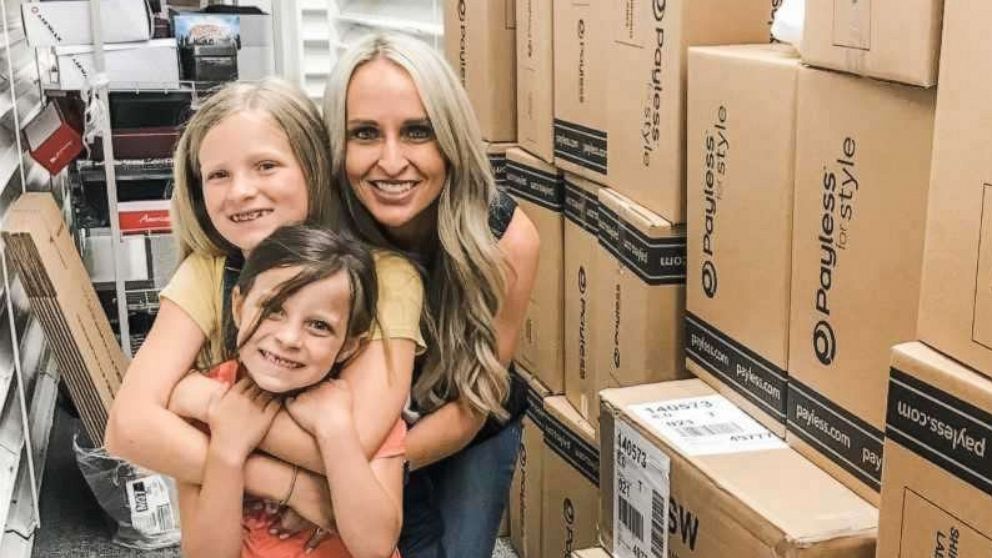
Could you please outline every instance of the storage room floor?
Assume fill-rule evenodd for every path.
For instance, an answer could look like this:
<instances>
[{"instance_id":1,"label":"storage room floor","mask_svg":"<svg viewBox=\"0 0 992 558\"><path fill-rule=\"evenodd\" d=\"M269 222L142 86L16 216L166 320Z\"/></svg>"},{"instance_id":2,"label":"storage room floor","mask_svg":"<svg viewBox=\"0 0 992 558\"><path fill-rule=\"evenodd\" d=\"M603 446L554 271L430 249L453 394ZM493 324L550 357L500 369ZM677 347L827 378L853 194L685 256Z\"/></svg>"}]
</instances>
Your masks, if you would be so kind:
<instances>
[{"instance_id":1,"label":"storage room floor","mask_svg":"<svg viewBox=\"0 0 992 558\"><path fill-rule=\"evenodd\" d=\"M111 530L106 518L93 497L76 464L72 450L72 439L74 434L83 432L82 423L59 405L56 410L56 416L50 439L50 449L45 469L41 498L42 527L38 533L33 553L33 558L129 558L133 557L150 558L177 558L182 555L177 548L154 551L141 551L124 548L110 542ZM516 558L506 539L500 539L493 554L493 558Z\"/></svg>"}]
</instances>

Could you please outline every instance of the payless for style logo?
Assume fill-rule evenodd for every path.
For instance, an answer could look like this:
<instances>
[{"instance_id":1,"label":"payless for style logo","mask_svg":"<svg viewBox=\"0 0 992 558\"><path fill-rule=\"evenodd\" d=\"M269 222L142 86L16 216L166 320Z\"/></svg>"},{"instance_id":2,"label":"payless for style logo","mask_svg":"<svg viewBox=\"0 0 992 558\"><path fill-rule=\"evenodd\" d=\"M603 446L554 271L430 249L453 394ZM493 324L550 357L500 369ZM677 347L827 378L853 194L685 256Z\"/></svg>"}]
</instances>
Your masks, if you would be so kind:
<instances>
[{"instance_id":1,"label":"payless for style logo","mask_svg":"<svg viewBox=\"0 0 992 558\"><path fill-rule=\"evenodd\" d=\"M578 353L579 359L579 377L586 380L587 364L586 360L587 354L587 299L586 295L587 287L587 275L584 266L579 266L578 275L579 307Z\"/></svg>"},{"instance_id":2,"label":"payless for style logo","mask_svg":"<svg viewBox=\"0 0 992 558\"><path fill-rule=\"evenodd\" d=\"M850 224L854 216L854 197L860 187L855 163L856 141L847 136L842 143L841 156L835 160L836 168L824 166L822 184L822 212L817 240L819 245L819 280L815 293L814 308L818 318L812 332L812 347L819 362L829 366L835 358L837 350L836 336L831 324L830 292L835 280L835 271L838 265L839 254L847 248L850 242Z\"/></svg>"},{"instance_id":3,"label":"payless for style logo","mask_svg":"<svg viewBox=\"0 0 992 558\"><path fill-rule=\"evenodd\" d=\"M663 62L665 43L665 32L663 25L665 15L667 0L652 0L652 11L654 22L654 45L651 70L647 82L647 94L642 112L643 116L641 127L642 163L645 167L650 166L651 156L656 149L660 139L660 130L662 95Z\"/></svg>"},{"instance_id":4,"label":"payless for style logo","mask_svg":"<svg viewBox=\"0 0 992 558\"><path fill-rule=\"evenodd\" d=\"M702 243L703 259L701 274L701 284L703 291L708 298L714 298L718 285L718 280L713 247L715 237L718 200L722 197L725 177L727 169L727 157L730 149L727 128L728 115L726 107L722 105L717 110L716 119L711 129L706 131L705 141L705 173L703 179L704 211L704 222Z\"/></svg>"},{"instance_id":5,"label":"payless for style logo","mask_svg":"<svg viewBox=\"0 0 992 558\"><path fill-rule=\"evenodd\" d=\"M567 557L574 550L575 530L575 508L570 498L566 497L563 502L563 515L565 531L564 549L564 553Z\"/></svg>"},{"instance_id":6,"label":"payless for style logo","mask_svg":"<svg viewBox=\"0 0 992 558\"><path fill-rule=\"evenodd\" d=\"M459 22L459 28L460 32L459 39L459 76L463 87L466 83L467 51L467 36L466 13L467 9L466 0L459 0L457 6L457 11Z\"/></svg>"},{"instance_id":7,"label":"payless for style logo","mask_svg":"<svg viewBox=\"0 0 992 558\"><path fill-rule=\"evenodd\" d=\"M31 10L32 15L36 16L39 21L45 26L52 35L56 41L56 42L60 43L63 41L62 37L48 19L44 15L41 11L39 7L32 7Z\"/></svg>"}]
</instances>

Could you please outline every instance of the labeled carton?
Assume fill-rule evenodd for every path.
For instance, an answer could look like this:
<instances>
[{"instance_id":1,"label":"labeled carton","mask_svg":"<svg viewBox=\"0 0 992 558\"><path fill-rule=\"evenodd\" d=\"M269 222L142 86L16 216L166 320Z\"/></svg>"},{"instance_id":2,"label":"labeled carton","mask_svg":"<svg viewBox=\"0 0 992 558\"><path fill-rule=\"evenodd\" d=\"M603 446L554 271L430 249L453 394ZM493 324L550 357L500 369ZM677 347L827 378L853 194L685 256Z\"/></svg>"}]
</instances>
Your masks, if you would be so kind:
<instances>
[{"instance_id":1,"label":"labeled carton","mask_svg":"<svg viewBox=\"0 0 992 558\"><path fill-rule=\"evenodd\" d=\"M599 322L595 314L594 294L596 290L598 237L598 194L601 187L590 181L566 173L564 177L565 188L564 263L564 295L565 299L564 318L564 342L565 394L570 403L587 419L593 416L593 408L598 407L595 385L597 360L596 355L596 337L600 329Z\"/></svg>"},{"instance_id":2,"label":"labeled carton","mask_svg":"<svg viewBox=\"0 0 992 558\"><path fill-rule=\"evenodd\" d=\"M520 558L541 558L541 529L543 486L543 445L545 423L543 401L549 394L548 390L535 379L518 368L517 372L525 381L528 387L528 409L522 421L522 438L510 494L509 517L511 545Z\"/></svg>"},{"instance_id":3,"label":"labeled carton","mask_svg":"<svg viewBox=\"0 0 992 558\"><path fill-rule=\"evenodd\" d=\"M93 43L90 19L90 3L74 1L44 1L42 2L25 2L20 5L25 36L29 45L36 48L69 45L85 45ZM142 41L146 41L152 38L153 20L148 4L143 0L101 0L101 21L102 39L106 44Z\"/></svg>"},{"instance_id":4,"label":"labeled carton","mask_svg":"<svg viewBox=\"0 0 992 558\"><path fill-rule=\"evenodd\" d=\"M780 436L785 436L789 326L796 116L799 57L791 46L765 44L721 47L694 47L689 49L687 148L688 241L687 302L685 345L687 368Z\"/></svg>"},{"instance_id":5,"label":"labeled carton","mask_svg":"<svg viewBox=\"0 0 992 558\"><path fill-rule=\"evenodd\" d=\"M517 348L516 361L539 380L555 394L563 393L564 386L563 321L564 317L563 300L563 222L564 184L556 168L519 148L507 149L506 178L509 190L535 225L540 236L539 262L537 274Z\"/></svg>"},{"instance_id":6,"label":"labeled carton","mask_svg":"<svg viewBox=\"0 0 992 558\"><path fill-rule=\"evenodd\" d=\"M895 344L915 339L934 116L934 91L804 67L800 71L790 324L788 422L790 444L870 501L877 504L881 477L884 416L889 350Z\"/></svg>"},{"instance_id":7,"label":"labeled carton","mask_svg":"<svg viewBox=\"0 0 992 558\"><path fill-rule=\"evenodd\" d=\"M610 66L607 90L608 115L607 124L609 173L608 185L673 223L685 223L685 108L686 50L688 46L769 42L769 15L780 0L623 0L611 3L608 18L610 41L608 60Z\"/></svg>"},{"instance_id":8,"label":"labeled carton","mask_svg":"<svg viewBox=\"0 0 992 558\"><path fill-rule=\"evenodd\" d=\"M447 59L467 92L480 126L483 139L492 142L514 141L516 136L516 109L515 0L446 0L444 8L444 48Z\"/></svg>"},{"instance_id":9,"label":"labeled carton","mask_svg":"<svg viewBox=\"0 0 992 558\"><path fill-rule=\"evenodd\" d=\"M992 553L992 457L988 452L992 433L992 381L921 343L915 342L893 347L886 425L884 480L880 513L878 558L916 558L984 556Z\"/></svg>"},{"instance_id":10,"label":"labeled carton","mask_svg":"<svg viewBox=\"0 0 992 558\"><path fill-rule=\"evenodd\" d=\"M607 390L602 393L601 456L612 456L601 463L601 544L617 558L644 556L665 556L685 558L717 558L753 556L868 558L874 557L878 513L876 509L787 446L783 441L699 380L686 380Z\"/></svg>"},{"instance_id":11,"label":"labeled carton","mask_svg":"<svg viewBox=\"0 0 992 558\"><path fill-rule=\"evenodd\" d=\"M677 226L608 188L599 190L599 219L594 302L596 357L594 394L607 387L622 387L686 377L684 347L686 231L684 226ZM598 405L593 405L593 421L598 424Z\"/></svg>"},{"instance_id":12,"label":"labeled carton","mask_svg":"<svg viewBox=\"0 0 992 558\"><path fill-rule=\"evenodd\" d=\"M931 86L937 83L939 53L941 42L941 19L944 0L810 0L805 3L805 19L801 49L803 61L811 65L920 86Z\"/></svg>"},{"instance_id":13,"label":"labeled carton","mask_svg":"<svg viewBox=\"0 0 992 558\"><path fill-rule=\"evenodd\" d=\"M544 492L542 506L542 557L567 556L574 550L590 546L597 543L597 526L599 491L599 454L592 425L585 421L563 396L556 396L545 399L545 425L543 474Z\"/></svg>"},{"instance_id":14,"label":"labeled carton","mask_svg":"<svg viewBox=\"0 0 992 558\"><path fill-rule=\"evenodd\" d=\"M553 21L552 0L516 0L516 11L517 31L516 35L517 89L517 141L523 148L547 162L554 161L553 108L554 99L553 86L554 81L553 40Z\"/></svg>"},{"instance_id":15,"label":"labeled carton","mask_svg":"<svg viewBox=\"0 0 992 558\"><path fill-rule=\"evenodd\" d=\"M110 89L131 90L142 86L165 89L177 89L179 85L179 61L176 39L156 39L144 42L109 44L104 46L105 70ZM54 48L57 72L43 73L42 80L49 85L68 90L83 89L96 74L93 46L65 46Z\"/></svg>"},{"instance_id":16,"label":"labeled carton","mask_svg":"<svg viewBox=\"0 0 992 558\"><path fill-rule=\"evenodd\" d=\"M103 437L111 404L122 381L127 364L77 250L73 236L52 196L47 193L24 193L12 204L4 217L3 230L4 243L23 285L34 313L40 321L68 390L91 440L100 441Z\"/></svg>"},{"instance_id":17,"label":"labeled carton","mask_svg":"<svg viewBox=\"0 0 992 558\"><path fill-rule=\"evenodd\" d=\"M554 2L554 159L557 167L603 184L607 181L607 106L606 91L608 67L608 48L609 42L607 20L609 1L559 0Z\"/></svg>"},{"instance_id":18,"label":"labeled carton","mask_svg":"<svg viewBox=\"0 0 992 558\"><path fill-rule=\"evenodd\" d=\"M982 91L987 89L992 68L992 41L984 24L992 14L992 3L971 0L948 2L944 16L945 30L941 64L941 85L938 89L931 190L929 202L918 330L920 340L987 375L992 375L992 171L988 164L992 151L986 131L992 119L992 100Z\"/></svg>"},{"instance_id":19,"label":"labeled carton","mask_svg":"<svg viewBox=\"0 0 992 558\"><path fill-rule=\"evenodd\" d=\"M490 163L496 186L501 190L507 190L506 177L506 151L510 148L515 146L515 144L509 143L496 143L484 142L486 153Z\"/></svg>"}]
</instances>

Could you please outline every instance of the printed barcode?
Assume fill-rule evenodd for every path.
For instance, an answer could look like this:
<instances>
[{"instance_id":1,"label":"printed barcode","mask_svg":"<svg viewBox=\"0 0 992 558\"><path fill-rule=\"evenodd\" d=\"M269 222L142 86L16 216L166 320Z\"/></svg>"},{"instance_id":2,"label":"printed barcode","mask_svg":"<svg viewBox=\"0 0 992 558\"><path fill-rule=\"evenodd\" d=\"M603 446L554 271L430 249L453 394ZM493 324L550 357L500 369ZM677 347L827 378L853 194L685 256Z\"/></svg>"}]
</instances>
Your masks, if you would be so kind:
<instances>
[{"instance_id":1,"label":"printed barcode","mask_svg":"<svg viewBox=\"0 0 992 558\"><path fill-rule=\"evenodd\" d=\"M157 507L155 514L160 532L165 532L173 530L175 528L171 505L165 504Z\"/></svg>"},{"instance_id":2,"label":"printed barcode","mask_svg":"<svg viewBox=\"0 0 992 558\"><path fill-rule=\"evenodd\" d=\"M677 432L684 437L690 438L732 434L738 434L744 431L737 423L727 422L729 423L720 423L704 425L677 427Z\"/></svg>"},{"instance_id":3,"label":"printed barcode","mask_svg":"<svg viewBox=\"0 0 992 558\"><path fill-rule=\"evenodd\" d=\"M139 514L132 514L132 523L135 530L145 534L154 534L157 529L157 522L156 518L153 514L145 513Z\"/></svg>"},{"instance_id":4,"label":"printed barcode","mask_svg":"<svg viewBox=\"0 0 992 558\"><path fill-rule=\"evenodd\" d=\"M667 529L665 524L667 499L656 491L652 489L652 509L651 532L651 549L653 558L665 558L665 537L667 533Z\"/></svg>"},{"instance_id":5,"label":"printed barcode","mask_svg":"<svg viewBox=\"0 0 992 558\"><path fill-rule=\"evenodd\" d=\"M618 501L619 517L622 524L630 530L639 541L644 542L644 519L641 513L636 509L625 499L621 496L618 496Z\"/></svg>"}]
</instances>

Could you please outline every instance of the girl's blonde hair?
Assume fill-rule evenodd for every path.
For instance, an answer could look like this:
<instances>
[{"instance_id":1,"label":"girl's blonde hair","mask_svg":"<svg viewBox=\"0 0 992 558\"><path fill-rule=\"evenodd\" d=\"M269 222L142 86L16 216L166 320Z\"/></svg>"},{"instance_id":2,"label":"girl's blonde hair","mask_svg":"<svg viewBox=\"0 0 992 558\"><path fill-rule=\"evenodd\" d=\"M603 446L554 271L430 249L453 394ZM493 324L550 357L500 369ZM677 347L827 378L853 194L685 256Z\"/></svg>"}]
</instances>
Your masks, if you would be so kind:
<instances>
[{"instance_id":1,"label":"girl's blonde hair","mask_svg":"<svg viewBox=\"0 0 992 558\"><path fill-rule=\"evenodd\" d=\"M413 397L421 409L429 412L458 397L464 398L476 412L506 418L502 404L508 393L509 375L499 360L494 318L503 301L505 285L504 262L488 223L488 208L497 191L474 112L462 87L450 67L434 49L419 40L399 34L373 34L359 41L340 57L328 81L324 99L324 115L329 131L333 177L332 188L338 189L345 210L337 217L350 221L346 226L374 245L387 247L391 245L349 185L345 171L347 132L347 90L356 68L381 57L404 69L414 81L447 164L447 176L437 203L437 238L440 248L426 277L427 307L423 320L430 348L420 375L413 387Z\"/></svg>"},{"instance_id":2,"label":"girl's blonde hair","mask_svg":"<svg viewBox=\"0 0 992 558\"><path fill-rule=\"evenodd\" d=\"M327 136L317 108L298 88L279 78L268 78L256 83L231 83L211 94L187 124L177 144L174 156L174 185L171 208L172 225L178 244L180 263L192 252L218 256L236 253L237 249L217 232L205 209L198 156L202 142L211 129L229 116L244 111L258 110L268 114L284 132L303 173L308 190L308 222L324 224L331 221L335 206L330 199L330 171Z\"/></svg>"}]
</instances>

